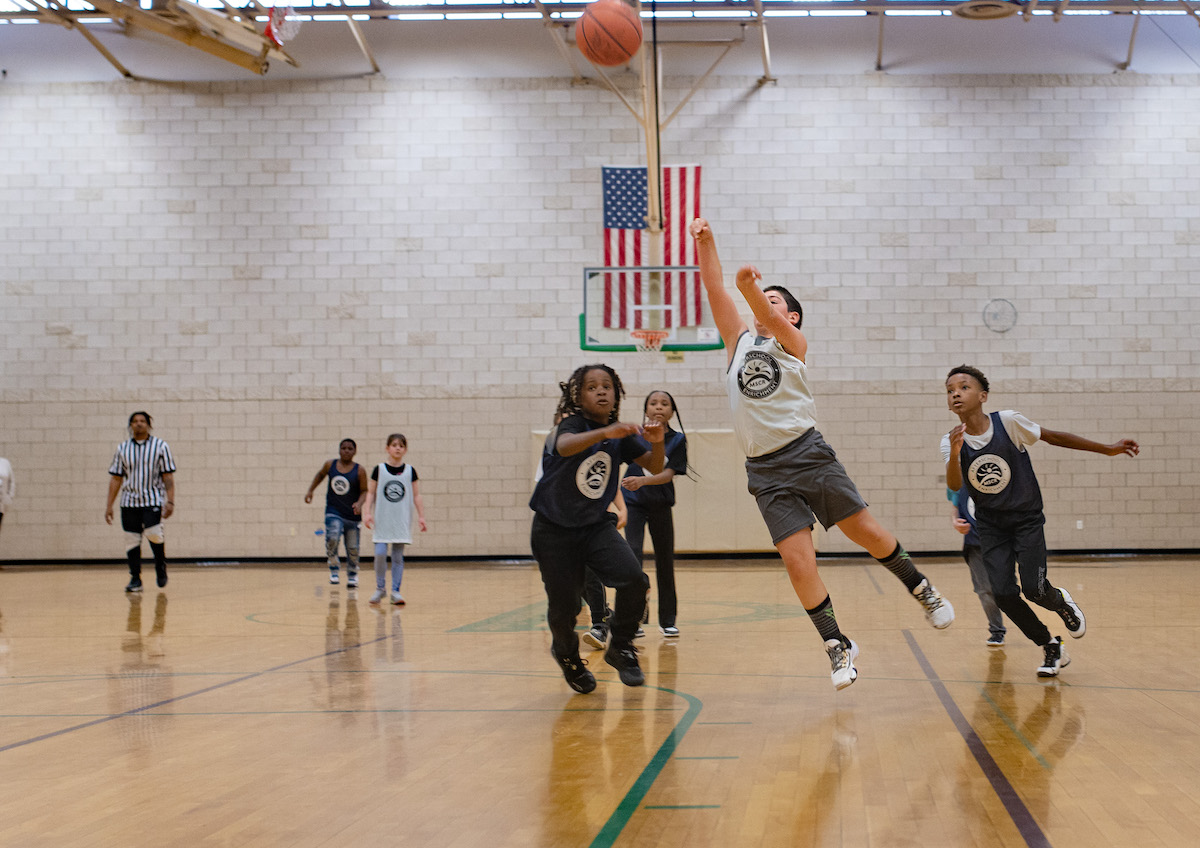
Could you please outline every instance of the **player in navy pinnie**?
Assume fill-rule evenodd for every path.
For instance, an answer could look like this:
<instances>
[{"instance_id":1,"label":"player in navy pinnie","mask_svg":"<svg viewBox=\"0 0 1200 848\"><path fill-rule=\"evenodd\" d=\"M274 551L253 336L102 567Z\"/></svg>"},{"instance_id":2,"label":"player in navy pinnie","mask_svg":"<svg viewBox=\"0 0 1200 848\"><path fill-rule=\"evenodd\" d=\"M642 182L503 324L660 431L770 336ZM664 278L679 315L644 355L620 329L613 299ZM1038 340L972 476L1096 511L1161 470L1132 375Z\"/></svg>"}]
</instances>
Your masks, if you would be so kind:
<instances>
[{"instance_id":1,"label":"player in navy pinnie","mask_svg":"<svg viewBox=\"0 0 1200 848\"><path fill-rule=\"evenodd\" d=\"M610 640L604 656L626 686L641 686L644 682L633 640L644 610L649 582L634 552L617 530L615 516L607 510L618 489L621 464L634 462L656 475L664 466L663 427L658 421L641 425L619 421L620 401L625 392L617 373L608 365L596 364L579 367L561 387L557 418L566 415L548 436L543 450L542 477L538 480L529 505L535 511L531 532L531 549L537 561L548 600L547 620L552 636L551 652L570 687L583 694L595 689L596 680L579 655L579 639L575 629L587 567L615 590Z\"/></svg>"}]
</instances>

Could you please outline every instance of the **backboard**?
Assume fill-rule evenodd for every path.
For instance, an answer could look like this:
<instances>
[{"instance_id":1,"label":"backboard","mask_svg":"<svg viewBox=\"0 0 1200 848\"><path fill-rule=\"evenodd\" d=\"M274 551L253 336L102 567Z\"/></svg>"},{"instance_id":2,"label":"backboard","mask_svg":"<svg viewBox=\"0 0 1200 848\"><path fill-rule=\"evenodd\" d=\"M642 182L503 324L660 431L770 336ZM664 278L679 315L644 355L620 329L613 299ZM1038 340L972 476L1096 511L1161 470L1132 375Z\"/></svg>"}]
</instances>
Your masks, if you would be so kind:
<instances>
[{"instance_id":1,"label":"backboard","mask_svg":"<svg viewBox=\"0 0 1200 848\"><path fill-rule=\"evenodd\" d=\"M580 346L582 350L633 352L637 350L637 341L631 333L642 330L661 330L669 333L661 346L663 351L716 350L724 346L711 316L697 266L626 266L622 267L588 267L583 269L584 308L580 318Z\"/></svg>"}]
</instances>

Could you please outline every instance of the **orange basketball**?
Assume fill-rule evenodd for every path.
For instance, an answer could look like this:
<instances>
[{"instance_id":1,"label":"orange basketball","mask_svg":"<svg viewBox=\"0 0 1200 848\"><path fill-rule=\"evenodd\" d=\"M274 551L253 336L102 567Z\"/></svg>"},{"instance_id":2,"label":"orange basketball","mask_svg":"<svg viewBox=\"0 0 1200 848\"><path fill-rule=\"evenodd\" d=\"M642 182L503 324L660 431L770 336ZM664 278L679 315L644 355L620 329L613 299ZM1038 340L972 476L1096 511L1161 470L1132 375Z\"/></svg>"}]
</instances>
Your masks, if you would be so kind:
<instances>
[{"instance_id":1,"label":"orange basketball","mask_svg":"<svg viewBox=\"0 0 1200 848\"><path fill-rule=\"evenodd\" d=\"M586 7L575 28L576 42L583 55L593 64L608 67L619 66L629 61L636 53L642 42L643 30L637 10L622 0L597 0Z\"/></svg>"}]
</instances>

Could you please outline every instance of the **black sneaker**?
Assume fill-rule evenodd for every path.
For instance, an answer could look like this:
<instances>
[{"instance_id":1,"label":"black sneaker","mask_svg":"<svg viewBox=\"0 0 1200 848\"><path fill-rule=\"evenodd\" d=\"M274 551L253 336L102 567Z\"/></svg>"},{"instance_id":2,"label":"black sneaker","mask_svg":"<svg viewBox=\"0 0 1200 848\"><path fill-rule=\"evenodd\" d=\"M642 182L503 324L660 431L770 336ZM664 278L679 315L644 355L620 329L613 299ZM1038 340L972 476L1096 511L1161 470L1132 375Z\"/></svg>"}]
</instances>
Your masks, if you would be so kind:
<instances>
[{"instance_id":1,"label":"black sneaker","mask_svg":"<svg viewBox=\"0 0 1200 848\"><path fill-rule=\"evenodd\" d=\"M132 577L130 581L125 588L125 592L130 593L138 593L143 591L143 585L140 577Z\"/></svg>"},{"instance_id":2,"label":"black sneaker","mask_svg":"<svg viewBox=\"0 0 1200 848\"><path fill-rule=\"evenodd\" d=\"M1047 645L1043 646L1044 654L1044 661L1037 671L1038 677L1056 677L1061 669L1069 665L1070 659L1065 650L1061 636L1053 638Z\"/></svg>"},{"instance_id":3,"label":"black sneaker","mask_svg":"<svg viewBox=\"0 0 1200 848\"><path fill-rule=\"evenodd\" d=\"M1082 611L1066 589L1058 588L1065 606L1061 609L1056 610L1064 622L1069 634L1074 638L1080 638L1086 633L1086 620Z\"/></svg>"},{"instance_id":4,"label":"black sneaker","mask_svg":"<svg viewBox=\"0 0 1200 848\"><path fill-rule=\"evenodd\" d=\"M156 566L156 580L158 588L162 588L166 586L168 582L168 577L165 564L161 566Z\"/></svg>"},{"instance_id":5,"label":"black sneaker","mask_svg":"<svg viewBox=\"0 0 1200 848\"><path fill-rule=\"evenodd\" d=\"M569 686L578 693L585 694L592 692L596 687L596 681L593 675L586 667L586 661L582 660L577 654L573 657L560 658L552 646L551 653L562 670L565 679Z\"/></svg>"},{"instance_id":6,"label":"black sneaker","mask_svg":"<svg viewBox=\"0 0 1200 848\"><path fill-rule=\"evenodd\" d=\"M644 685L645 678L638 662L637 651L631 643L619 647L611 642L604 656L605 662L617 669L621 682L632 687Z\"/></svg>"}]
</instances>

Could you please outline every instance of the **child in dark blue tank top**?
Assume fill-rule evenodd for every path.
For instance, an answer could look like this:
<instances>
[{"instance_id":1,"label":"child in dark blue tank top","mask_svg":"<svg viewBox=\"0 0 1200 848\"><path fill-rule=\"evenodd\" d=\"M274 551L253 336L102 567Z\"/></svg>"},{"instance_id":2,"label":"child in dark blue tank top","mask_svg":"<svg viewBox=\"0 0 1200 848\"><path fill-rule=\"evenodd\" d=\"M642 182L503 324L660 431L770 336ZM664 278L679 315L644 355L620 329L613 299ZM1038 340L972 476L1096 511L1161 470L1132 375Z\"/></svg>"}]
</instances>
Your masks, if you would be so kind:
<instances>
[{"instance_id":1,"label":"child in dark blue tank top","mask_svg":"<svg viewBox=\"0 0 1200 848\"><path fill-rule=\"evenodd\" d=\"M677 616L677 599L674 576L674 534L672 510L675 503L674 477L679 474L686 474L688 469L687 440L683 432L670 429L669 422L678 412L673 398L666 390L651 391L644 401L644 419L661 422L665 429L664 442L665 466L659 474L647 475L638 465L630 465L621 486L628 492L625 497L628 517L625 536L640 563L643 559L644 532L649 528L654 551L658 617L660 629L664 636L671 638L678 637Z\"/></svg>"},{"instance_id":2,"label":"child in dark blue tank top","mask_svg":"<svg viewBox=\"0 0 1200 848\"><path fill-rule=\"evenodd\" d=\"M1086 631L1086 618L1067 590L1052 586L1046 576L1045 519L1041 494L1026 446L1042 441L1058 446L1115 456L1139 454L1138 442L1128 438L1106 445L1069 433L1043 428L1011 410L988 414L981 410L989 389L987 378L975 367L962 365L950 370L946 380L948 407L962 422L948 433L949 450L946 456L946 486L956 491L964 487L976 505L976 524L985 565L997 605L1030 640L1044 649L1044 661L1037 671L1040 677L1055 677L1070 661L1059 636L1054 638L1021 596L1059 614L1072 638L1081 638ZM1020 584L1016 581L1019 562Z\"/></svg>"},{"instance_id":3,"label":"child in dark blue tank top","mask_svg":"<svg viewBox=\"0 0 1200 848\"><path fill-rule=\"evenodd\" d=\"M348 438L339 443L339 458L326 461L313 478L305 498L305 503L311 503L315 490L323 479L329 478L326 497L325 522L325 544L331 584L339 584L339 544L344 541L347 564L347 588L356 588L359 568L359 546L361 511L367 495L368 486L366 470L353 461L356 451L356 441Z\"/></svg>"}]
</instances>

